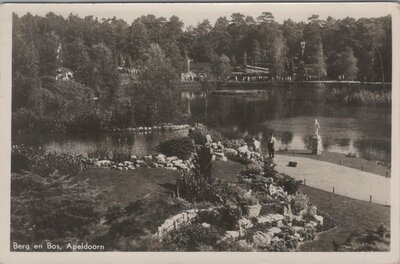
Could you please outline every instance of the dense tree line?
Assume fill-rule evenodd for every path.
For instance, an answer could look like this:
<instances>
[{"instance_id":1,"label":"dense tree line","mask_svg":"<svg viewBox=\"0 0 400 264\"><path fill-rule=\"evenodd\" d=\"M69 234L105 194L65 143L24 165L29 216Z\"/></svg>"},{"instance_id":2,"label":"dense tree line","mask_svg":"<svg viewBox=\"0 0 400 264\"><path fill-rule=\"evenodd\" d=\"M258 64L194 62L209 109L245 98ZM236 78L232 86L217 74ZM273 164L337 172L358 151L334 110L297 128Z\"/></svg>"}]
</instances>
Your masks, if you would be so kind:
<instances>
[{"instance_id":1,"label":"dense tree line","mask_svg":"<svg viewBox=\"0 0 400 264\"><path fill-rule=\"evenodd\" d=\"M61 67L69 69L75 76L66 86L72 85L77 92L71 100L98 98L109 103L119 99L141 98L151 100L152 104L138 106L138 101L126 100L126 110L113 109L111 118L118 119L115 115L116 111L129 111L131 120L146 120L152 123L169 120L175 109L163 109L167 107L161 99L170 98L173 88L165 84L177 79L180 72L186 71L187 59L191 59L196 69L207 74L211 78L222 78L230 75L231 70L244 64L269 67L273 76L289 76L306 74L323 79L337 79L371 81L391 81L391 17L352 19L354 18L336 19L329 17L325 20L314 14L304 22L295 22L290 19L285 20L282 24L276 22L272 14L267 11L255 18L238 13L231 14L230 18L220 16L213 25L206 19L197 25L184 28L184 23L175 15L168 19L151 15L138 17L130 24L123 20L115 18L100 20L92 16L82 17L72 14L67 17L50 13L43 17L26 14L20 17L13 15L13 110L26 109L48 111L59 117L72 109L59 104L59 86L50 81ZM128 85L121 93L121 69L138 69L140 85ZM147 117L143 112L147 106L155 111ZM39 107L41 97L46 103Z\"/></svg>"}]
</instances>

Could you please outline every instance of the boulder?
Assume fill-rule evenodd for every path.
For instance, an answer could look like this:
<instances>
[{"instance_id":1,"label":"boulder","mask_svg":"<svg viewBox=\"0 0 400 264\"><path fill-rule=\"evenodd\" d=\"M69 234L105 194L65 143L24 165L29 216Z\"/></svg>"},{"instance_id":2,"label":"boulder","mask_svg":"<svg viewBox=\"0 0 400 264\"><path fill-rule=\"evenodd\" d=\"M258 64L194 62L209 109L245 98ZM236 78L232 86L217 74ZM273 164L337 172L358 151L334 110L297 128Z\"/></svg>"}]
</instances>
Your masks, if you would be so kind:
<instances>
[{"instance_id":1,"label":"boulder","mask_svg":"<svg viewBox=\"0 0 400 264\"><path fill-rule=\"evenodd\" d=\"M212 139L210 135L208 133L206 136L206 143L211 144L212 143Z\"/></svg>"},{"instance_id":2,"label":"boulder","mask_svg":"<svg viewBox=\"0 0 400 264\"><path fill-rule=\"evenodd\" d=\"M110 167L111 165L111 161L109 160L101 160L94 162L94 166L99 167L99 168L102 167Z\"/></svg>"},{"instance_id":3,"label":"boulder","mask_svg":"<svg viewBox=\"0 0 400 264\"><path fill-rule=\"evenodd\" d=\"M272 184L270 184L268 188L269 195L274 196L276 195L278 191L277 191L276 187Z\"/></svg>"},{"instance_id":4,"label":"boulder","mask_svg":"<svg viewBox=\"0 0 400 264\"><path fill-rule=\"evenodd\" d=\"M273 220L270 216L266 215L267 216L260 216L257 218L257 222L261 224L266 223L272 223L273 221Z\"/></svg>"},{"instance_id":5,"label":"boulder","mask_svg":"<svg viewBox=\"0 0 400 264\"><path fill-rule=\"evenodd\" d=\"M170 156L172 157L168 157L165 159L167 163L172 163L172 161L178 160L178 157L174 156Z\"/></svg>"},{"instance_id":6,"label":"boulder","mask_svg":"<svg viewBox=\"0 0 400 264\"><path fill-rule=\"evenodd\" d=\"M223 239L229 239L227 238L234 239L239 238L240 234L239 231L227 231L226 230L225 235Z\"/></svg>"},{"instance_id":7,"label":"boulder","mask_svg":"<svg viewBox=\"0 0 400 264\"><path fill-rule=\"evenodd\" d=\"M125 165L122 163L118 163L117 166L119 167L123 167Z\"/></svg>"},{"instance_id":8,"label":"boulder","mask_svg":"<svg viewBox=\"0 0 400 264\"><path fill-rule=\"evenodd\" d=\"M233 157L238 155L238 151L232 148L225 148L224 151L225 155L229 157Z\"/></svg>"},{"instance_id":9,"label":"boulder","mask_svg":"<svg viewBox=\"0 0 400 264\"><path fill-rule=\"evenodd\" d=\"M284 219L284 216L280 214L271 214L267 215L272 218L271 219L275 222L279 221Z\"/></svg>"},{"instance_id":10,"label":"boulder","mask_svg":"<svg viewBox=\"0 0 400 264\"><path fill-rule=\"evenodd\" d=\"M270 245L273 237L271 234L265 233L260 231L256 231L253 236L253 243L255 247L260 248L265 248Z\"/></svg>"},{"instance_id":11,"label":"boulder","mask_svg":"<svg viewBox=\"0 0 400 264\"><path fill-rule=\"evenodd\" d=\"M238 222L238 224L240 228L247 229L253 227L253 225L251 221L249 219L245 218L241 218Z\"/></svg>"},{"instance_id":12,"label":"boulder","mask_svg":"<svg viewBox=\"0 0 400 264\"><path fill-rule=\"evenodd\" d=\"M163 154L158 154L158 156L156 158L159 163L165 163L166 161L166 156Z\"/></svg>"},{"instance_id":13,"label":"boulder","mask_svg":"<svg viewBox=\"0 0 400 264\"><path fill-rule=\"evenodd\" d=\"M238 148L238 152L241 154L247 154L247 152L249 152L248 146L246 145L243 146Z\"/></svg>"},{"instance_id":14,"label":"boulder","mask_svg":"<svg viewBox=\"0 0 400 264\"><path fill-rule=\"evenodd\" d=\"M316 220L318 224L322 226L323 224L323 222L324 218L322 216L318 215L314 215L314 219Z\"/></svg>"},{"instance_id":15,"label":"boulder","mask_svg":"<svg viewBox=\"0 0 400 264\"><path fill-rule=\"evenodd\" d=\"M268 232L269 233L274 234L278 234L282 232L282 230L278 227L273 227L269 229Z\"/></svg>"},{"instance_id":16,"label":"boulder","mask_svg":"<svg viewBox=\"0 0 400 264\"><path fill-rule=\"evenodd\" d=\"M133 162L129 161L124 161L123 165L124 163L124 166L129 166L133 165Z\"/></svg>"},{"instance_id":17,"label":"boulder","mask_svg":"<svg viewBox=\"0 0 400 264\"><path fill-rule=\"evenodd\" d=\"M314 221L310 221L306 223L305 226L306 227L317 227L318 225L318 223Z\"/></svg>"},{"instance_id":18,"label":"boulder","mask_svg":"<svg viewBox=\"0 0 400 264\"><path fill-rule=\"evenodd\" d=\"M259 204L255 205L249 206L247 206L249 219L250 218L259 216L261 209L262 206Z\"/></svg>"},{"instance_id":19,"label":"boulder","mask_svg":"<svg viewBox=\"0 0 400 264\"><path fill-rule=\"evenodd\" d=\"M201 224L202 226L206 228L210 228L212 226L208 223L205 222Z\"/></svg>"}]
</instances>

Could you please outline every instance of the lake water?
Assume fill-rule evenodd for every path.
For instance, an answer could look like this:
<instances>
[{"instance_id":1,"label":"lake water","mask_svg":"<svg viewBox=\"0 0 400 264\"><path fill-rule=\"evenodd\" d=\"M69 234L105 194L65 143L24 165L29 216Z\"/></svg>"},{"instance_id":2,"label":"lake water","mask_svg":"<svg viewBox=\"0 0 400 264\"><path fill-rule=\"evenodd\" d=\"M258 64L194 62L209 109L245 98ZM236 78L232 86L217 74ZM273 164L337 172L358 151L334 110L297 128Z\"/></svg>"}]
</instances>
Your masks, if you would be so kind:
<instances>
[{"instance_id":1,"label":"lake water","mask_svg":"<svg viewBox=\"0 0 400 264\"><path fill-rule=\"evenodd\" d=\"M272 131L277 140L276 150L285 150L308 151L309 138L314 132L314 119L318 119L321 127L320 132L323 139L324 150L343 153L357 153L363 158L390 162L391 142L391 112L389 108L355 107L346 106L336 103L327 103L320 95L317 90L309 90L289 91L275 90L266 93L230 95L212 94L207 95L201 92L183 92L178 97L181 109L195 121L207 123L218 128L246 136L255 136L265 141ZM84 154L89 150L101 145L116 147L131 148L134 154L141 155L156 152L158 144L164 140L187 135L188 131L142 133L107 133L71 135L44 134L18 135L13 138L13 144L23 143L29 145L43 146L47 151L66 151ZM261 145L266 146L265 142Z\"/></svg>"}]
</instances>

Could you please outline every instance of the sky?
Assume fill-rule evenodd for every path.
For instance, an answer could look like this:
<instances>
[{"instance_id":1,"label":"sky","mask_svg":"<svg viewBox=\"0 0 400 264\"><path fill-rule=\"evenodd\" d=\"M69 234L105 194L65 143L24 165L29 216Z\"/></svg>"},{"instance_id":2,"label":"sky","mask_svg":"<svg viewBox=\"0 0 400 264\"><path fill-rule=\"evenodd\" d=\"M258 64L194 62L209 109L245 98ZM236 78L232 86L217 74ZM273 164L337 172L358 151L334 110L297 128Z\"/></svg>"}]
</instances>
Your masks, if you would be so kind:
<instances>
[{"instance_id":1,"label":"sky","mask_svg":"<svg viewBox=\"0 0 400 264\"><path fill-rule=\"evenodd\" d=\"M32 14L44 15L49 11L66 16L72 13L77 14L82 17L92 15L99 18L110 18L114 16L122 19L130 24L134 19L143 15L152 14L158 17L162 16L168 18L175 14L184 22L185 26L196 25L207 18L213 25L218 17L224 16L228 17L233 13L239 12L245 15L249 15L255 18L265 11L271 12L274 16L276 21L280 23L289 18L297 22L304 21L313 14L317 14L324 19L330 16L338 19L349 16L357 19L361 17L376 17L388 15L393 11L393 5L386 3L364 3L326 3L322 4L316 3L287 3L283 4L269 3L215 3L211 4L205 3L182 3L134 4L60 4L56 5L52 4L44 4L22 5L15 6L17 15L22 15L29 11Z\"/></svg>"}]
</instances>

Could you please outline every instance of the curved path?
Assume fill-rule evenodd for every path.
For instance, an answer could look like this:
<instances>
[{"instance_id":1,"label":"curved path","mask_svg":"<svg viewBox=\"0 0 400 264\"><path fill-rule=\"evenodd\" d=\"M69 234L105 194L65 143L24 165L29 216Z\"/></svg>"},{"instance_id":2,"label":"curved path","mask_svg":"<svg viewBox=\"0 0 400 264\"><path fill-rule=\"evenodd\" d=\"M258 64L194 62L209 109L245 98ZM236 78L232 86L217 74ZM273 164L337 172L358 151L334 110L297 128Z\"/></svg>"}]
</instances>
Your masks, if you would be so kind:
<instances>
[{"instance_id":1,"label":"curved path","mask_svg":"<svg viewBox=\"0 0 400 264\"><path fill-rule=\"evenodd\" d=\"M275 160L277 164L276 168L279 172L284 173L296 179L306 181L306 185L326 191L332 192L334 186L335 193L345 196L366 201L370 201L370 195L372 195L372 202L386 205L390 205L390 178L386 178L375 174L335 164L328 162L320 161L307 158L286 156L284 155L275 155ZM290 160L298 163L296 168L287 166Z\"/></svg>"}]
</instances>

